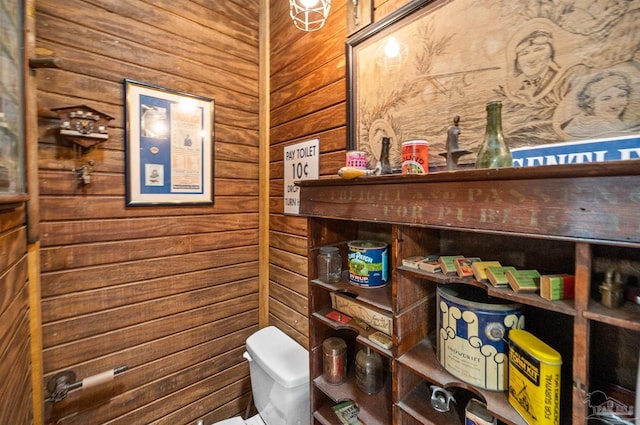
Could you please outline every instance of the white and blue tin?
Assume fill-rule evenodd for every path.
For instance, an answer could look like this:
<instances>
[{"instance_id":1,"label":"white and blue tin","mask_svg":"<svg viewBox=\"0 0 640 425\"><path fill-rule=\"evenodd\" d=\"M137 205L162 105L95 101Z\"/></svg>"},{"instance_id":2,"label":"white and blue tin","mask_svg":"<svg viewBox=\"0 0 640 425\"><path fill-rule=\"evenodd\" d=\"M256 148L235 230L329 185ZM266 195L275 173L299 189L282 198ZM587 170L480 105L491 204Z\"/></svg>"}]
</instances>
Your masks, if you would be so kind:
<instances>
[{"instance_id":1,"label":"white and blue tin","mask_svg":"<svg viewBox=\"0 0 640 425\"><path fill-rule=\"evenodd\" d=\"M437 322L439 336L438 340L437 357L441 365L451 374L465 382L483 389L503 392L508 386L508 363L506 335L509 329L524 329L524 305L488 296L484 289L466 284L445 284L439 286L437 292L438 317Z\"/></svg>"}]
</instances>

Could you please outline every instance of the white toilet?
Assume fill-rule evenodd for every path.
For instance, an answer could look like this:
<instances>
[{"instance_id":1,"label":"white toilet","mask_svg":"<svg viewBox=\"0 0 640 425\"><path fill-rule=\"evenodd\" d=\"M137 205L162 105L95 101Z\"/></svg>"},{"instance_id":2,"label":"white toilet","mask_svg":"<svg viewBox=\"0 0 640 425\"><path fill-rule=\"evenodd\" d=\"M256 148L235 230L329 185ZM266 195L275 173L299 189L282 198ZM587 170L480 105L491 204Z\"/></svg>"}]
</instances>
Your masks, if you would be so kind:
<instances>
[{"instance_id":1,"label":"white toilet","mask_svg":"<svg viewBox=\"0 0 640 425\"><path fill-rule=\"evenodd\" d=\"M279 329L273 326L269 326L258 331L246 339L246 351L243 356L249 361L253 400L259 413L245 421L240 416L218 422L212 425L310 425L309 374L309 366L308 351Z\"/></svg>"}]
</instances>

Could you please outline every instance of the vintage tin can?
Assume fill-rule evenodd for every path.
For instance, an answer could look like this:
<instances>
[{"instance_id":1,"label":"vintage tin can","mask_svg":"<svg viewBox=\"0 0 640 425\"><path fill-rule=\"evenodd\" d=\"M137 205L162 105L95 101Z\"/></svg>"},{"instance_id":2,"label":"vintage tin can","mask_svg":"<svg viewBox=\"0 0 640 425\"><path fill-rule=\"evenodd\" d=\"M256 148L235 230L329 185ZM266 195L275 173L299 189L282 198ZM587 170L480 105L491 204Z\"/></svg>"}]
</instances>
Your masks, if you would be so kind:
<instances>
[{"instance_id":1,"label":"vintage tin can","mask_svg":"<svg viewBox=\"0 0 640 425\"><path fill-rule=\"evenodd\" d=\"M346 156L346 166L349 167L365 170L366 168L366 153L363 151L358 151L355 150L351 151L347 151Z\"/></svg>"},{"instance_id":2,"label":"vintage tin can","mask_svg":"<svg viewBox=\"0 0 640 425\"><path fill-rule=\"evenodd\" d=\"M530 333L520 329L514 329L509 332L509 379L508 398L510 403L519 414L531 425L560 425L560 385L562 358L558 352Z\"/></svg>"},{"instance_id":3,"label":"vintage tin can","mask_svg":"<svg viewBox=\"0 0 640 425\"><path fill-rule=\"evenodd\" d=\"M424 174L428 173L429 147L427 140L411 140L402 143L401 151L402 165L402 174Z\"/></svg>"},{"instance_id":4,"label":"vintage tin can","mask_svg":"<svg viewBox=\"0 0 640 425\"><path fill-rule=\"evenodd\" d=\"M323 375L325 379L329 384L336 385L342 384L346 381L347 373L347 366L346 355L347 347L346 343L343 339L336 337L331 337L323 340Z\"/></svg>"},{"instance_id":5,"label":"vintage tin can","mask_svg":"<svg viewBox=\"0 0 640 425\"><path fill-rule=\"evenodd\" d=\"M437 357L441 365L453 375L465 382L487 390L504 391L507 387L507 352L504 337L508 329L524 328L524 305L488 296L484 289L464 284L446 284L438 287L437 292L438 318L437 323L439 334L437 352Z\"/></svg>"},{"instance_id":6,"label":"vintage tin can","mask_svg":"<svg viewBox=\"0 0 640 425\"><path fill-rule=\"evenodd\" d=\"M465 425L497 425L497 419L488 412L486 408L486 404L476 399L471 398L467 404L465 410Z\"/></svg>"},{"instance_id":7,"label":"vintage tin can","mask_svg":"<svg viewBox=\"0 0 640 425\"><path fill-rule=\"evenodd\" d=\"M348 249L349 281L355 285L365 287L382 287L387 283L388 277L388 252L387 243L383 242L362 240L348 242Z\"/></svg>"}]
</instances>

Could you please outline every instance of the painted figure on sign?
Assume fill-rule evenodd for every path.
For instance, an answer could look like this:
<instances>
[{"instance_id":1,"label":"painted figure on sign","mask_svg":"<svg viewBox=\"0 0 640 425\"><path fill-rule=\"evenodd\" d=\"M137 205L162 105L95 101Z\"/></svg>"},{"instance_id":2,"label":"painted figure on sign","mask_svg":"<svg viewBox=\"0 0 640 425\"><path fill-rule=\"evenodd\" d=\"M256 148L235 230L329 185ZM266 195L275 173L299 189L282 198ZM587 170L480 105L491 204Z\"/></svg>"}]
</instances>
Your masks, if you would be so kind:
<instances>
[{"instance_id":1,"label":"painted figure on sign","mask_svg":"<svg viewBox=\"0 0 640 425\"><path fill-rule=\"evenodd\" d=\"M629 104L631 92L631 84L629 78L623 73L611 71L596 74L586 82L576 95L577 105L580 113L563 123L559 126L567 135L578 138L592 138L607 133L623 131L633 126L633 123L625 121L625 113Z\"/></svg>"},{"instance_id":2,"label":"painted figure on sign","mask_svg":"<svg viewBox=\"0 0 640 425\"><path fill-rule=\"evenodd\" d=\"M550 32L542 30L534 30L523 38L515 47L514 75L517 80L515 95L518 99L529 102L542 96L549 91L559 71L559 67L554 60L555 54L552 35Z\"/></svg>"},{"instance_id":3,"label":"painted figure on sign","mask_svg":"<svg viewBox=\"0 0 640 425\"><path fill-rule=\"evenodd\" d=\"M628 11L630 6L631 2L627 0L573 0L566 2L566 12L558 17L558 24L567 30L575 33L584 34L592 34L604 30Z\"/></svg>"}]
</instances>

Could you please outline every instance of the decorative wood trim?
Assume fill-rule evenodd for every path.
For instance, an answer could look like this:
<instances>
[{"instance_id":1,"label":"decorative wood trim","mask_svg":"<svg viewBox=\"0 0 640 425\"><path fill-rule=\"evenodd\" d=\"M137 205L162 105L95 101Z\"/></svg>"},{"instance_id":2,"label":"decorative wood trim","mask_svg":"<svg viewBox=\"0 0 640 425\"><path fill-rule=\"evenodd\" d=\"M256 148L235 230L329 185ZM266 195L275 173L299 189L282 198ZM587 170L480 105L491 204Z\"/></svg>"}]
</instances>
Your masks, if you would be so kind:
<instances>
[{"instance_id":1,"label":"decorative wood trim","mask_svg":"<svg viewBox=\"0 0 640 425\"><path fill-rule=\"evenodd\" d=\"M39 227L40 217L39 197L38 131L38 120L37 113L38 109L36 75L25 65L24 79L25 83L25 149L26 185L29 198L27 204L27 242L31 244L39 241L40 237ZM25 5L25 57L30 58L36 57L36 27L35 0L26 0Z\"/></svg>"},{"instance_id":2,"label":"decorative wood trim","mask_svg":"<svg viewBox=\"0 0 640 425\"><path fill-rule=\"evenodd\" d=\"M344 180L335 178L301 182L301 214L309 216L335 217L360 221L380 221L399 224L418 225L456 230L475 231L562 240L595 241L617 245L636 245L640 243L640 229L637 224L640 217L638 206L640 198L640 173L639 160L612 163L446 172L420 176L412 175L395 175Z\"/></svg>"},{"instance_id":3,"label":"decorative wood trim","mask_svg":"<svg viewBox=\"0 0 640 425\"><path fill-rule=\"evenodd\" d=\"M301 187L310 186L320 186L369 185L383 183L388 184L399 184L404 185L408 183L463 182L483 180L493 181L562 178L615 176L640 176L640 159L592 163L527 167L520 167L493 169L473 169L437 172L428 174L395 174L357 178L352 180L342 179L335 176L325 177L315 180L305 180L296 183Z\"/></svg>"},{"instance_id":4,"label":"decorative wood trim","mask_svg":"<svg viewBox=\"0 0 640 425\"><path fill-rule=\"evenodd\" d=\"M44 402L44 376L42 334L41 291L40 246L40 209L39 198L38 129L37 86L35 73L25 67L25 101L26 181L29 198L26 204L27 214L27 261L28 281L31 372L33 425L43 425L45 421ZM36 21L35 0L26 0L25 5L25 57L36 58Z\"/></svg>"},{"instance_id":5,"label":"decorative wood trim","mask_svg":"<svg viewBox=\"0 0 640 425\"><path fill-rule=\"evenodd\" d=\"M259 54L260 58L259 75L259 96L260 100L259 117L259 179L260 185L259 202L259 328L269 325L269 206L270 158L269 154L270 150L270 38L270 12L268 0L260 0L260 7Z\"/></svg>"},{"instance_id":6,"label":"decorative wood trim","mask_svg":"<svg viewBox=\"0 0 640 425\"><path fill-rule=\"evenodd\" d=\"M589 373L590 325L589 320L582 314L577 314L574 320L573 375L573 391L572 400L573 408L572 417L575 424L582 423L587 416L587 407L584 401L587 397L589 386ZM575 285L576 289L575 298L575 307L578 312L584 312L588 310L591 284L590 285L592 257L591 246L587 244L578 243L575 248L576 252Z\"/></svg>"},{"instance_id":7,"label":"decorative wood trim","mask_svg":"<svg viewBox=\"0 0 640 425\"><path fill-rule=\"evenodd\" d=\"M43 357L42 334L41 296L40 283L40 242L28 246L28 258L29 304L29 319L31 346L31 377L33 393L32 395L33 411L33 425L44 425L44 402Z\"/></svg>"},{"instance_id":8,"label":"decorative wood trim","mask_svg":"<svg viewBox=\"0 0 640 425\"><path fill-rule=\"evenodd\" d=\"M29 199L29 196L26 194L17 194L19 195L14 195L0 196L0 211L10 210L17 208Z\"/></svg>"}]
</instances>

